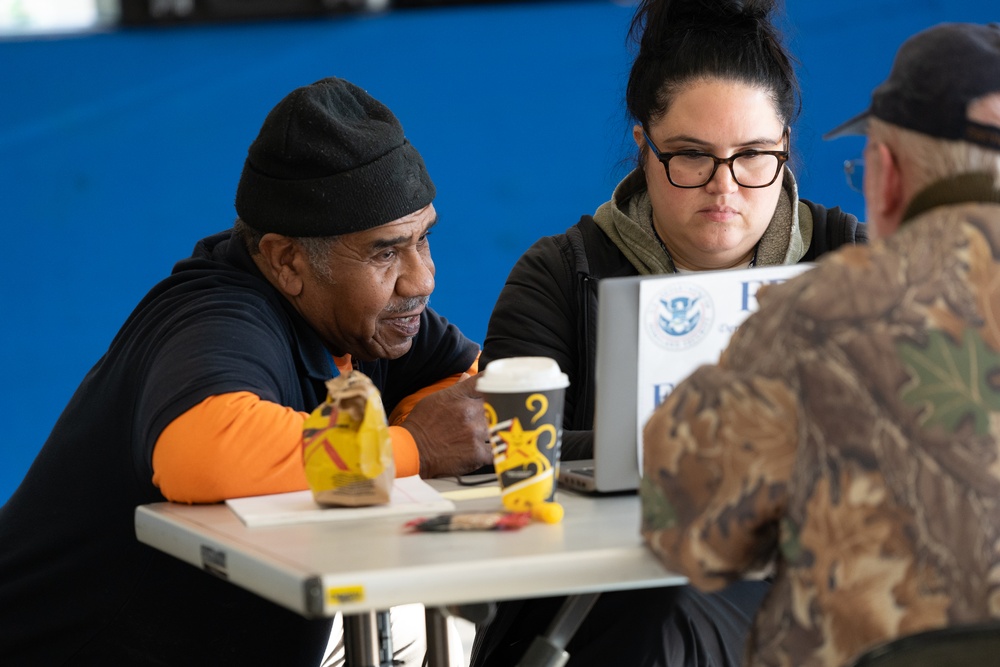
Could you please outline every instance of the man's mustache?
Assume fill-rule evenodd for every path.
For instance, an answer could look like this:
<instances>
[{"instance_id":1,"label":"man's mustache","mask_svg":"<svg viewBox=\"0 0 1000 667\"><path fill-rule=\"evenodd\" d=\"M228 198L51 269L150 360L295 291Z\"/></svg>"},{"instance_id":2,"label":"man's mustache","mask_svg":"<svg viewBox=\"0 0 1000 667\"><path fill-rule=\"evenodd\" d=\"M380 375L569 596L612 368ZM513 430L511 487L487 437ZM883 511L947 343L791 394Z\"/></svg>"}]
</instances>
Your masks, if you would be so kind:
<instances>
[{"instance_id":1,"label":"man's mustache","mask_svg":"<svg viewBox=\"0 0 1000 667\"><path fill-rule=\"evenodd\" d=\"M425 307L429 301L430 296L424 296L420 297L414 297L396 304L389 304L384 310L385 313L392 314L401 314L410 312Z\"/></svg>"}]
</instances>

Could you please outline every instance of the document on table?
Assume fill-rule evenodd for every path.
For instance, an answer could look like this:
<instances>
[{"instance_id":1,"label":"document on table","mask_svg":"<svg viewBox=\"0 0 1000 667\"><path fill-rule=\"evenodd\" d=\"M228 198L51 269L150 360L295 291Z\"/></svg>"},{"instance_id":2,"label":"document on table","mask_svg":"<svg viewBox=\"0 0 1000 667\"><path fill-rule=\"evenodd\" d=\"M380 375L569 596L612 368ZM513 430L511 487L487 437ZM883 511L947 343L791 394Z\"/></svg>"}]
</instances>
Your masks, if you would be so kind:
<instances>
[{"instance_id":1,"label":"document on table","mask_svg":"<svg viewBox=\"0 0 1000 667\"><path fill-rule=\"evenodd\" d=\"M319 522L438 512L455 511L455 505L415 474L409 477L395 479L389 504L359 507L326 507L316 503L310 490L226 500L226 504L247 527L251 527L308 522Z\"/></svg>"}]
</instances>

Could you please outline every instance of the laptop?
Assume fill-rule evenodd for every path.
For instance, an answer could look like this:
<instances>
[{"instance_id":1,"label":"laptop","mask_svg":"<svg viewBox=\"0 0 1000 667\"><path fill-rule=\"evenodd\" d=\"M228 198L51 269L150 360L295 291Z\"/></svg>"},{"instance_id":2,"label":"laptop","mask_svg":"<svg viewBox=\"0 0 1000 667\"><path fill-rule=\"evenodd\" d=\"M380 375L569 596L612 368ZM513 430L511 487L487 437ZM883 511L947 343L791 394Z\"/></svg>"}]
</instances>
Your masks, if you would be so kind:
<instances>
[{"instance_id":1,"label":"laptop","mask_svg":"<svg viewBox=\"0 0 1000 667\"><path fill-rule=\"evenodd\" d=\"M594 459L561 462L558 483L563 488L588 493L624 493L637 491L641 475L641 430L656 406L664 401L674 387L700 365L717 362L736 328L757 308L756 294L761 285L783 282L815 265L804 263L771 267L661 275L609 278L599 281L595 380Z\"/></svg>"}]
</instances>

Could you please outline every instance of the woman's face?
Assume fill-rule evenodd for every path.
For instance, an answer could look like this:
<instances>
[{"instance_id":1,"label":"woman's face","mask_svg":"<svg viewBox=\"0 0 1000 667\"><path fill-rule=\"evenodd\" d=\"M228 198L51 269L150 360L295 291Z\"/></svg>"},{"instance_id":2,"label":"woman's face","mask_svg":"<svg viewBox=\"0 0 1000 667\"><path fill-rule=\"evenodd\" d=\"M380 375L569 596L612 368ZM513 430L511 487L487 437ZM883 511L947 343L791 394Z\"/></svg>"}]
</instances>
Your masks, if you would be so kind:
<instances>
[{"instance_id":1,"label":"woman's face","mask_svg":"<svg viewBox=\"0 0 1000 667\"><path fill-rule=\"evenodd\" d=\"M769 187L748 188L737 185L727 165L719 165L710 182L700 188L677 188L669 182L663 165L652 151L645 149L644 168L653 211L654 226L679 268L693 270L725 269L747 264L752 258L757 244L773 216L781 190L782 174ZM743 83L718 79L702 79L688 84L674 99L667 113L649 127L649 137L660 152L701 151L723 159L745 150L784 150L784 129L767 91ZM641 150L646 145L641 126L634 127L634 138Z\"/></svg>"}]
</instances>

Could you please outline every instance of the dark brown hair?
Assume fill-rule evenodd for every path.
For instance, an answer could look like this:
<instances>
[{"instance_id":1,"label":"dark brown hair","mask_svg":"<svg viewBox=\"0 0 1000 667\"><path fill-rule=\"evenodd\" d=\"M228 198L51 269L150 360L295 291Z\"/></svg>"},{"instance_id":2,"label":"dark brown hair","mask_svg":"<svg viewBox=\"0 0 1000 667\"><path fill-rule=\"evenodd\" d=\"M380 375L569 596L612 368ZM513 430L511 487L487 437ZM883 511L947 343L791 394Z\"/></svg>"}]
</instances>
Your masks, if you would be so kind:
<instances>
[{"instance_id":1,"label":"dark brown hair","mask_svg":"<svg viewBox=\"0 0 1000 667\"><path fill-rule=\"evenodd\" d=\"M778 30L771 22L776 0L641 0L631 23L627 39L637 48L626 90L626 108L631 117L646 128L666 113L674 97L685 84L700 78L715 78L733 80L769 91L780 120L788 127L800 111L800 93L791 55L785 50Z\"/></svg>"}]
</instances>

